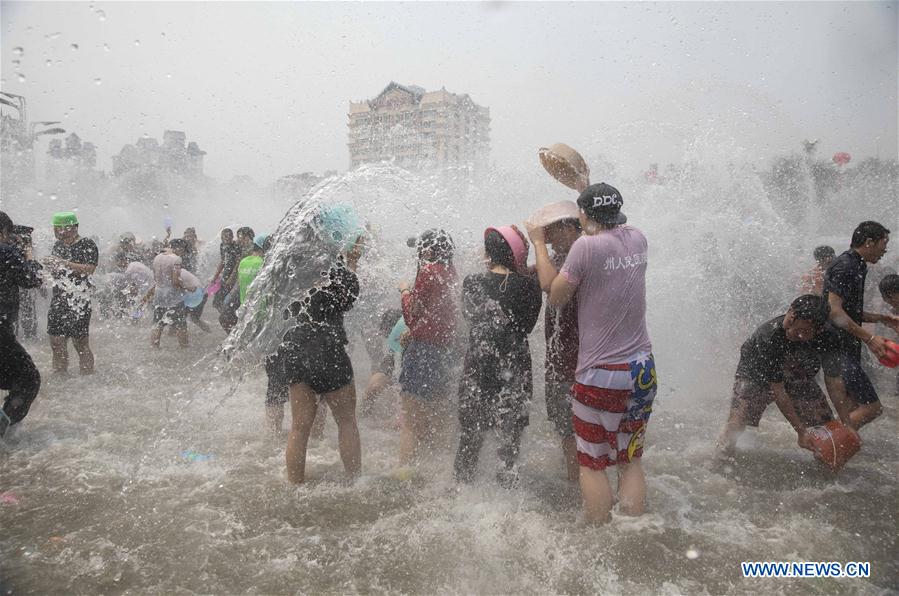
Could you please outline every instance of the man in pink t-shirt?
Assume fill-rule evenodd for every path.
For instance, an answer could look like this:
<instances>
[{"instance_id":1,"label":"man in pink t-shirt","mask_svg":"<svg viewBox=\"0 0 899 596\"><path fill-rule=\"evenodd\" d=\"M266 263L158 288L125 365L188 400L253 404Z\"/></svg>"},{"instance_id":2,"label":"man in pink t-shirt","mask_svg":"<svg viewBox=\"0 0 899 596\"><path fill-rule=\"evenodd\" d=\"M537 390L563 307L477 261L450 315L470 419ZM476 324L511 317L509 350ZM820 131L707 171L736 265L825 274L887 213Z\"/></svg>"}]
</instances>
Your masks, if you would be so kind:
<instances>
[{"instance_id":1,"label":"man in pink t-shirt","mask_svg":"<svg viewBox=\"0 0 899 596\"><path fill-rule=\"evenodd\" d=\"M577 294L578 308L579 348L572 407L581 485L587 518L592 521L608 521L614 498L605 468L615 464L619 469L619 497L622 514L641 515L645 507L645 480L640 460L643 450L644 436L657 388L656 374L645 319L645 276L647 261L647 241L641 231L626 224L626 217L620 211L623 201L617 189L605 183L590 185L577 199L584 236L575 241L560 272L553 279L549 299L550 305L563 306ZM542 278L555 273L541 229L529 228Z\"/></svg>"}]
</instances>

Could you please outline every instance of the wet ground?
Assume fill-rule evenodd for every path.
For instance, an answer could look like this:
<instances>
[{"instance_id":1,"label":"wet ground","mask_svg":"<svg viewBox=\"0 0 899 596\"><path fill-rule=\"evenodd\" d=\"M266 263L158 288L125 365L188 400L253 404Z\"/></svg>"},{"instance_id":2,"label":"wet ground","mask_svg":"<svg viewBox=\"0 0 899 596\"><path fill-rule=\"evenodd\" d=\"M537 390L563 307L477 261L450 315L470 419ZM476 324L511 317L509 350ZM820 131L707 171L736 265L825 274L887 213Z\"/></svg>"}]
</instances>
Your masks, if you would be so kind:
<instances>
[{"instance_id":1,"label":"wet ground","mask_svg":"<svg viewBox=\"0 0 899 596\"><path fill-rule=\"evenodd\" d=\"M565 480L558 442L546 418L539 386L524 444L521 488L504 491L493 482L493 445L486 444L477 483L460 489L451 481L452 442L412 478L396 473L397 434L389 397L381 404L380 416L361 422L364 476L352 486L344 482L336 446L336 429L329 419L325 439L310 449L307 484L296 489L285 482L283 440L267 436L263 429L264 377L256 372L240 379L223 374L211 357L222 332L204 335L191 327L193 347L185 353L168 337L159 353L147 348L148 329L101 320L92 331L98 372L92 377L46 375L41 395L28 419L0 452L0 580L4 594L107 593L465 593L856 594L889 593L899 588L899 499L896 397L884 390L885 417L863 431L864 449L836 479L823 472L808 453L795 448L793 435L774 410L767 413L759 433L747 433L733 462L715 458L713 442L725 417L731 372L712 373L689 391L665 383L666 368L676 365L675 351L657 351L661 388L644 459L649 483L649 514L637 519L619 517L603 528L584 524L577 490ZM740 561L870 561L870 579L743 579ZM27 345L42 371L49 371L49 347L44 340Z\"/></svg>"}]
</instances>

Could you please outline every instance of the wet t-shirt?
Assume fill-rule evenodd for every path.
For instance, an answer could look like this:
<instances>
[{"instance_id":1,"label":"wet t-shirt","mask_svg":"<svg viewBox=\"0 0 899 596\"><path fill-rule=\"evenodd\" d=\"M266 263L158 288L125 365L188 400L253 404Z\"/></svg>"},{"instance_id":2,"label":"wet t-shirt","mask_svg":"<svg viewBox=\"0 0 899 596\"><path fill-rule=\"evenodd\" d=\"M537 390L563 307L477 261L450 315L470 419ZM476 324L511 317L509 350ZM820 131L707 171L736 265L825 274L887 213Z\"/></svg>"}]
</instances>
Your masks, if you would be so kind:
<instances>
[{"instance_id":1,"label":"wet t-shirt","mask_svg":"<svg viewBox=\"0 0 899 596\"><path fill-rule=\"evenodd\" d=\"M587 382L585 376L597 365L628 363L652 351L645 320L646 304L645 276L647 265L647 240L641 231L629 225L622 225L593 235L579 237L573 244L560 273L566 280L577 288L578 306L579 345L576 379L580 382Z\"/></svg>"},{"instance_id":2,"label":"wet t-shirt","mask_svg":"<svg viewBox=\"0 0 899 596\"><path fill-rule=\"evenodd\" d=\"M464 365L464 377L483 391L490 393L498 392L502 386L509 383L530 385L531 373L531 361L527 337L537 322L542 304L542 293L537 279L512 272L506 274L489 272L465 277L463 284L463 313L469 324L469 342Z\"/></svg>"},{"instance_id":3,"label":"wet t-shirt","mask_svg":"<svg viewBox=\"0 0 899 596\"><path fill-rule=\"evenodd\" d=\"M74 263L97 266L99 257L99 253L96 243L88 238L80 238L69 246L61 241L57 241L52 248L52 255ZM52 272L53 284L53 293L55 297L65 293L69 297L90 300L90 285L89 276L79 274L67 269L59 269Z\"/></svg>"},{"instance_id":4,"label":"wet t-shirt","mask_svg":"<svg viewBox=\"0 0 899 596\"><path fill-rule=\"evenodd\" d=\"M14 322L18 316L20 300L20 288L36 288L42 284L41 267L36 261L26 261L23 252L18 247L11 244L0 242L0 330L11 330Z\"/></svg>"},{"instance_id":5,"label":"wet t-shirt","mask_svg":"<svg viewBox=\"0 0 899 596\"><path fill-rule=\"evenodd\" d=\"M238 278L240 298L242 304L245 300L246 294L249 287L252 282L258 274L262 267L263 263L263 256L251 255L240 261L238 269Z\"/></svg>"},{"instance_id":6,"label":"wet t-shirt","mask_svg":"<svg viewBox=\"0 0 899 596\"><path fill-rule=\"evenodd\" d=\"M235 270L241 258L241 248L236 242L220 243L220 256L223 266L220 279L227 280Z\"/></svg>"},{"instance_id":7,"label":"wet t-shirt","mask_svg":"<svg viewBox=\"0 0 899 596\"><path fill-rule=\"evenodd\" d=\"M859 325L862 325L865 280L867 273L867 265L859 254L851 248L838 256L830 265L824 275L824 296L826 300L831 292L843 298L843 309L849 317ZM845 347L854 347L860 346L860 340L843 330L837 331Z\"/></svg>"},{"instance_id":8,"label":"wet t-shirt","mask_svg":"<svg viewBox=\"0 0 899 596\"><path fill-rule=\"evenodd\" d=\"M785 316L781 315L764 323L745 341L741 348L741 355L735 377L762 383L780 383L813 378L822 367L826 376L839 378L841 371L840 342L836 330L828 325L813 340L806 342L794 342L787 339L783 326Z\"/></svg>"},{"instance_id":9,"label":"wet t-shirt","mask_svg":"<svg viewBox=\"0 0 899 596\"><path fill-rule=\"evenodd\" d=\"M303 299L292 303L285 314L286 317L296 317L297 325L285 333L285 340L301 346L308 344L347 344L348 340L344 324L344 314L352 308L359 295L360 289L358 278L354 272L348 269L342 260L328 269L324 283L307 291Z\"/></svg>"},{"instance_id":10,"label":"wet t-shirt","mask_svg":"<svg viewBox=\"0 0 899 596\"><path fill-rule=\"evenodd\" d=\"M154 279L156 286L154 297L154 302L155 306L170 307L177 306L182 300L183 294L180 288L174 287L172 279L173 271L176 267L180 269L182 265L182 258L172 253L161 253L154 258L153 265Z\"/></svg>"},{"instance_id":11,"label":"wet t-shirt","mask_svg":"<svg viewBox=\"0 0 899 596\"><path fill-rule=\"evenodd\" d=\"M571 383L574 379L577 366L579 340L578 333L578 303L576 293L573 298L561 308L554 308L547 302L545 310L546 367L546 383ZM553 262L557 269L564 264L564 256L554 255Z\"/></svg>"}]
</instances>

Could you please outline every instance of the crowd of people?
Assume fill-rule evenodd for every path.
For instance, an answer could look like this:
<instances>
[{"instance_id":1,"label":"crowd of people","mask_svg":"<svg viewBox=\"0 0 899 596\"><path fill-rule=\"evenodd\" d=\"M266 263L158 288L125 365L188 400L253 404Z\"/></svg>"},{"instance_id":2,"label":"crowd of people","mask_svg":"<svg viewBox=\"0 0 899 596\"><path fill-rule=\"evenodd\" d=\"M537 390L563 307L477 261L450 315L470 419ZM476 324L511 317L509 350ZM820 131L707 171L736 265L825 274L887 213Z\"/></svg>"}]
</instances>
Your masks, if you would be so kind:
<instances>
[{"instance_id":1,"label":"crowd of people","mask_svg":"<svg viewBox=\"0 0 899 596\"><path fill-rule=\"evenodd\" d=\"M621 514L640 515L646 506L646 482L641 461L658 382L646 317L647 238L624 216L622 193L607 183L590 184L586 167L573 177L578 200L548 204L528 219L523 230L514 225L486 227L483 238L484 270L458 279L455 242L447 229L428 229L409 241L418 258L415 280L398 284L398 296L382 305L377 341L384 349L373 364L361 410L366 413L392 383L398 387L400 416L399 465L412 466L430 456L431 443L446 427L447 404L457 403L458 439L453 470L458 483L473 482L487 433L497 436L498 484L509 488L518 484L518 462L534 391L534 365L528 340L544 309L546 351L543 360L546 412L557 433L569 481L579 482L588 520L606 522L616 501ZM772 401L796 431L799 447L811 448L809 429L835 419L815 377L820 369L838 420L854 432L881 416L882 405L862 363L863 346L878 358L887 357L892 345L862 325L879 322L899 332L899 275L884 275L878 289L894 314L864 311L867 264L876 263L886 254L890 230L869 220L856 226L847 251L838 256L828 246L814 250L818 263L785 313L760 325L742 345L727 423L718 446L729 453L747 424L755 426ZM257 354L268 378L264 404L269 428L278 434L289 402L290 430L285 441L288 482L304 482L307 445L322 421L326 404L337 424L339 453L350 478L362 473L362 448L357 419L355 376L344 319L360 295L359 267L366 253L366 231L362 226L349 237L324 238L334 255L320 282L299 292L284 314L294 322L273 354ZM24 419L40 390L41 375L15 335L22 294L50 281L51 294L47 325L55 374L67 371L70 339L78 356L81 375L95 370L90 341L93 275L100 259L97 243L80 235L76 213L55 213L51 222L56 239L50 257L35 261L29 239L31 232L0 211L0 387L7 389L0 432ZM122 235L113 256L113 315L137 319L152 307L151 345L158 348L168 326L183 347L189 345L188 320L207 333L210 326L201 318L209 296L223 330L230 333L240 321L257 275L264 269L276 238L243 227L221 231L218 264L210 280L197 278L198 240L193 228L144 249L131 233ZM467 334L460 372L456 347L460 334ZM606 472L612 466L618 472L617 494ZM527 265L532 249L536 265Z\"/></svg>"}]
</instances>

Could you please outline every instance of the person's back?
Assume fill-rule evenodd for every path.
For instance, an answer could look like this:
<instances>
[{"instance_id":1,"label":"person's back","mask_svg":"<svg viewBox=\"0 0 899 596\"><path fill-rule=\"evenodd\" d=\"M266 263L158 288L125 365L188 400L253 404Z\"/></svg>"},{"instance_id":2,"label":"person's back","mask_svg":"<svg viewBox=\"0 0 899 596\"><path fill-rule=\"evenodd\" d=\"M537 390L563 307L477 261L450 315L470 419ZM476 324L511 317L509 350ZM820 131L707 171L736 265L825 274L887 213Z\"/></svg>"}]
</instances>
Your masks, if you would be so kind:
<instances>
[{"instance_id":1,"label":"person's back","mask_svg":"<svg viewBox=\"0 0 899 596\"><path fill-rule=\"evenodd\" d=\"M174 288L173 275L173 271L176 266L180 268L182 261L180 257L170 252L165 252L156 256L153 262L153 266L154 280L156 285L155 298L154 297L155 304L162 306L172 306L178 304L182 298L180 289Z\"/></svg>"},{"instance_id":2,"label":"person's back","mask_svg":"<svg viewBox=\"0 0 899 596\"><path fill-rule=\"evenodd\" d=\"M622 225L591 236L583 236L574 243L561 273L571 282L578 285L579 313L579 354L577 372L579 378L590 373L599 364L629 362L639 355L652 351L645 320L646 304L645 276L647 263L647 241L642 232L632 226Z\"/></svg>"}]
</instances>

